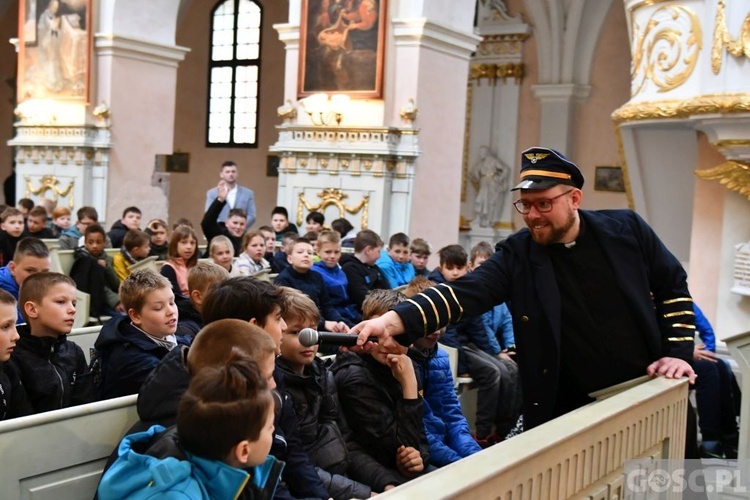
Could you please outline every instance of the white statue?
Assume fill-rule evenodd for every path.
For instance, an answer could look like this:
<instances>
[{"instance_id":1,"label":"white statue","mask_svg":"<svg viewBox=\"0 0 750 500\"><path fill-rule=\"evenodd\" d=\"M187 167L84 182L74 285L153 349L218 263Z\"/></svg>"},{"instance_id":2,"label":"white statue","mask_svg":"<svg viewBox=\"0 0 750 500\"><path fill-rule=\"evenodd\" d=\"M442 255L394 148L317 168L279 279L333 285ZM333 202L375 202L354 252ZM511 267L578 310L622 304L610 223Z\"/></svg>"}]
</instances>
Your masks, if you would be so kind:
<instances>
[{"instance_id":1,"label":"white statue","mask_svg":"<svg viewBox=\"0 0 750 500\"><path fill-rule=\"evenodd\" d=\"M475 220L478 216L480 227L492 226L501 220L507 192L509 188L510 168L491 154L487 146L480 146L479 151L479 158L470 170L470 178L476 189L477 193L474 204Z\"/></svg>"}]
</instances>

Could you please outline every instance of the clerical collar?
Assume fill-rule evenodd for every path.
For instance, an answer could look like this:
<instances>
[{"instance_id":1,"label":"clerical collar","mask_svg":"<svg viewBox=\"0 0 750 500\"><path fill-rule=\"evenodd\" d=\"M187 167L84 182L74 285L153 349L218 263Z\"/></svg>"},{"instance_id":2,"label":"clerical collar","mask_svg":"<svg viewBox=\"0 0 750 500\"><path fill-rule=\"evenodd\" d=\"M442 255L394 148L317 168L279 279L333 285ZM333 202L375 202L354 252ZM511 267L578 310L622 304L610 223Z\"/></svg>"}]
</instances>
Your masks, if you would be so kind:
<instances>
[{"instance_id":1,"label":"clerical collar","mask_svg":"<svg viewBox=\"0 0 750 500\"><path fill-rule=\"evenodd\" d=\"M558 244L567 249L574 248L578 240L585 236L586 230L585 224L583 219L579 215L579 231L576 239L570 242L566 243Z\"/></svg>"}]
</instances>

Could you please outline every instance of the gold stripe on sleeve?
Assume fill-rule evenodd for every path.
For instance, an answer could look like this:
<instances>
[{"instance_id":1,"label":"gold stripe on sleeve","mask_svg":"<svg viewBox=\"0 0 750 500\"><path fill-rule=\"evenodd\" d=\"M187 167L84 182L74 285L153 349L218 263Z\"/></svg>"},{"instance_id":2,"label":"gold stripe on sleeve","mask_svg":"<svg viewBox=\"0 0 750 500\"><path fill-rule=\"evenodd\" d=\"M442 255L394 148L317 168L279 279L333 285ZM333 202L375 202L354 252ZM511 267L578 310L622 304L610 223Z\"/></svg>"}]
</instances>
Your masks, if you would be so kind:
<instances>
[{"instance_id":1,"label":"gold stripe on sleeve","mask_svg":"<svg viewBox=\"0 0 750 500\"><path fill-rule=\"evenodd\" d=\"M692 311L676 311L678 312L674 312L663 314L664 318L669 318L684 315L690 315L694 316L696 314Z\"/></svg>"},{"instance_id":2,"label":"gold stripe on sleeve","mask_svg":"<svg viewBox=\"0 0 750 500\"><path fill-rule=\"evenodd\" d=\"M455 293L451 287L443 283L442 283L438 285L447 288L450 292L453 299L457 305L459 309L459 318L455 321L458 321L462 315L463 313L463 308L457 299Z\"/></svg>"},{"instance_id":3,"label":"gold stripe on sleeve","mask_svg":"<svg viewBox=\"0 0 750 500\"><path fill-rule=\"evenodd\" d=\"M452 322L451 321L451 316L452 318L450 307L447 300L446 299L438 290L435 290L438 294L444 303L447 312L448 318L448 323Z\"/></svg>"},{"instance_id":4,"label":"gold stripe on sleeve","mask_svg":"<svg viewBox=\"0 0 750 500\"><path fill-rule=\"evenodd\" d=\"M670 337L666 340L673 342L692 341L694 340L694 337Z\"/></svg>"},{"instance_id":5,"label":"gold stripe on sleeve","mask_svg":"<svg viewBox=\"0 0 750 500\"><path fill-rule=\"evenodd\" d=\"M424 311L422 307L415 301L411 299L407 299L407 302L409 302L415 305L419 310L423 319L424 327L424 336L428 335L427 334L427 319Z\"/></svg>"},{"instance_id":6,"label":"gold stripe on sleeve","mask_svg":"<svg viewBox=\"0 0 750 500\"><path fill-rule=\"evenodd\" d=\"M432 307L435 316L435 320L437 324L441 323L439 314L435 305L431 298L425 295L420 293L430 304Z\"/></svg>"},{"instance_id":7,"label":"gold stripe on sleeve","mask_svg":"<svg viewBox=\"0 0 750 500\"><path fill-rule=\"evenodd\" d=\"M672 328L682 328L695 330L697 326L693 325L679 323L676 323L671 325Z\"/></svg>"},{"instance_id":8,"label":"gold stripe on sleeve","mask_svg":"<svg viewBox=\"0 0 750 500\"><path fill-rule=\"evenodd\" d=\"M689 297L679 297L681 298L670 299L662 302L662 304L667 305L679 302L693 302L693 299Z\"/></svg>"}]
</instances>

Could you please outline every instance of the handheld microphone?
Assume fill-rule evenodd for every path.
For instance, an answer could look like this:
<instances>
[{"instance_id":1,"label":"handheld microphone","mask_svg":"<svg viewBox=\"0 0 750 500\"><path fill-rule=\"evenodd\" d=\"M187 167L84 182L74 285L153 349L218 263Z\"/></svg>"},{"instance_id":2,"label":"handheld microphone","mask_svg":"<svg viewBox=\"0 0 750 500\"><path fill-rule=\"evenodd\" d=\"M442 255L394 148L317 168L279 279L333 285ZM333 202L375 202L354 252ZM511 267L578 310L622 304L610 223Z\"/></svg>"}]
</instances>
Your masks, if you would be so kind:
<instances>
[{"instance_id":1,"label":"handheld microphone","mask_svg":"<svg viewBox=\"0 0 750 500\"><path fill-rule=\"evenodd\" d=\"M319 332L311 328L305 328L299 331L298 337L300 344L305 347L310 347L321 344L344 346L356 346L358 336L354 334L326 332ZM377 338L371 336L368 340L373 342L377 342Z\"/></svg>"}]
</instances>

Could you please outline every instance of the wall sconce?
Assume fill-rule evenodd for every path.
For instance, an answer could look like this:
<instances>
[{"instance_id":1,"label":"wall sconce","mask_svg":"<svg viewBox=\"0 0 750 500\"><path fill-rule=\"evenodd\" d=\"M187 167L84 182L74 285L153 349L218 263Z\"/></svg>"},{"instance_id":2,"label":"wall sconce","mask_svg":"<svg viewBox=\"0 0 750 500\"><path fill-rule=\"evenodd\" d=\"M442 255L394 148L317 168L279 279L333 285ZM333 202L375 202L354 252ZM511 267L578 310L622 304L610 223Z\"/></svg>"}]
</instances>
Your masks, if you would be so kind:
<instances>
[{"instance_id":1,"label":"wall sconce","mask_svg":"<svg viewBox=\"0 0 750 500\"><path fill-rule=\"evenodd\" d=\"M348 107L350 102L349 96L338 94L331 96L324 93L318 93L300 100L299 103L304 111L308 114L314 126L325 126L331 124L335 119L336 125L340 125L344 113Z\"/></svg>"}]
</instances>

